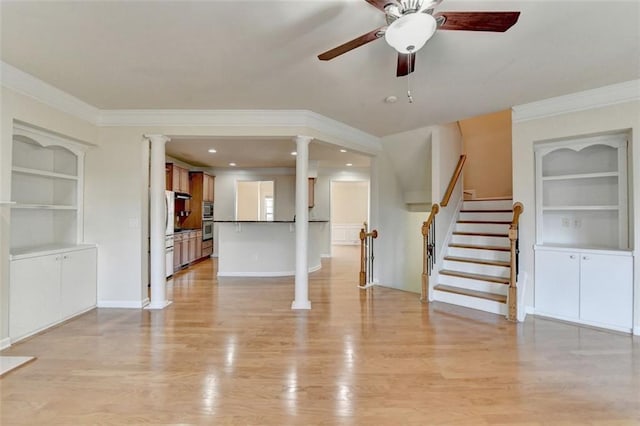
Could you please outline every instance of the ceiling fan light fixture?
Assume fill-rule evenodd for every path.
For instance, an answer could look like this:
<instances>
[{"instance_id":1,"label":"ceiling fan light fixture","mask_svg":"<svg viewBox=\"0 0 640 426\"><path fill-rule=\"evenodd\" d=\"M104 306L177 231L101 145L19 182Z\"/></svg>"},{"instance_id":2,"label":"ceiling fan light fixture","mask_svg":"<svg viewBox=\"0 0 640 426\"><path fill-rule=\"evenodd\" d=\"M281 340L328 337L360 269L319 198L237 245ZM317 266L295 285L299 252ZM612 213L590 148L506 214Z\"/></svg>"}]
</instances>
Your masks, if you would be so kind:
<instances>
[{"instance_id":1,"label":"ceiling fan light fixture","mask_svg":"<svg viewBox=\"0 0 640 426\"><path fill-rule=\"evenodd\" d=\"M437 28L437 23L435 19L432 15L425 13L411 13L401 17L390 24L385 33L385 39L388 44L400 53L407 54L417 52L433 35Z\"/></svg>"}]
</instances>

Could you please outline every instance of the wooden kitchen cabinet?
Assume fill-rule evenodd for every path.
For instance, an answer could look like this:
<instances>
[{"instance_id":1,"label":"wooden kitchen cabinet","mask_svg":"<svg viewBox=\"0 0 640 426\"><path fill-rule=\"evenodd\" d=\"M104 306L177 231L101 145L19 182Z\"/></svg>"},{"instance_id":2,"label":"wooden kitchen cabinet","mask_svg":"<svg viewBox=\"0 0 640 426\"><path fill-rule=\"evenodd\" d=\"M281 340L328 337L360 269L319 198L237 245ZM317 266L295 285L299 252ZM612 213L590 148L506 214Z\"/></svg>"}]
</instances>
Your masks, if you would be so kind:
<instances>
[{"instance_id":1,"label":"wooden kitchen cabinet","mask_svg":"<svg viewBox=\"0 0 640 426\"><path fill-rule=\"evenodd\" d=\"M195 250L195 258L196 260L202 258L202 231L196 231L196 236L195 241L196 245Z\"/></svg>"},{"instance_id":2,"label":"wooden kitchen cabinet","mask_svg":"<svg viewBox=\"0 0 640 426\"><path fill-rule=\"evenodd\" d=\"M203 201L210 202L214 202L214 191L215 177L203 173L203 192L202 197Z\"/></svg>"},{"instance_id":3,"label":"wooden kitchen cabinet","mask_svg":"<svg viewBox=\"0 0 640 426\"><path fill-rule=\"evenodd\" d=\"M174 248L173 267L174 271L180 270L182 263L183 239L183 233L175 233L174 236Z\"/></svg>"},{"instance_id":4,"label":"wooden kitchen cabinet","mask_svg":"<svg viewBox=\"0 0 640 426\"><path fill-rule=\"evenodd\" d=\"M308 208L313 208L315 204L314 194L315 184L315 178L309 178L308 181Z\"/></svg>"},{"instance_id":5,"label":"wooden kitchen cabinet","mask_svg":"<svg viewBox=\"0 0 640 426\"><path fill-rule=\"evenodd\" d=\"M165 172L166 170L166 189L176 192L191 194L190 184L189 179L189 171L182 167L176 165L172 163L166 163Z\"/></svg>"},{"instance_id":6,"label":"wooden kitchen cabinet","mask_svg":"<svg viewBox=\"0 0 640 426\"><path fill-rule=\"evenodd\" d=\"M196 233L195 231L191 231L190 233L189 231L188 244L188 263L190 263L196 260Z\"/></svg>"},{"instance_id":7,"label":"wooden kitchen cabinet","mask_svg":"<svg viewBox=\"0 0 640 426\"><path fill-rule=\"evenodd\" d=\"M202 243L202 257L210 257L213 252L213 241L211 238L210 240L204 241Z\"/></svg>"}]
</instances>

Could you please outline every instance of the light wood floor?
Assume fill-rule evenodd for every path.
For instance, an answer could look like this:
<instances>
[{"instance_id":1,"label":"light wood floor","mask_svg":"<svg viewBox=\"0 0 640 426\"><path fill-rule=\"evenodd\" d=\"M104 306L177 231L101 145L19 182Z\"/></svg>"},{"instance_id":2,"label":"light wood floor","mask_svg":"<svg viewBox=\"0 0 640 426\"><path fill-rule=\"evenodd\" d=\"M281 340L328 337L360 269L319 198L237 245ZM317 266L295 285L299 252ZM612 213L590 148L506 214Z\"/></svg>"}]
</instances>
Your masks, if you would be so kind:
<instances>
[{"instance_id":1,"label":"light wood floor","mask_svg":"<svg viewBox=\"0 0 640 426\"><path fill-rule=\"evenodd\" d=\"M440 304L421 305L416 294L378 287L363 292L356 288L358 251L337 247L338 257L323 263L323 269L310 277L311 312L291 312L293 279L215 279L213 262L208 261L176 276L169 290L173 305L162 311L98 309L4 351L2 355L35 355L39 359L1 378L1 425L26 424L200 424L305 425L309 424L418 425L452 424L467 425L500 424L539 425L640 425L640 341L627 336L533 318L515 326L496 316Z\"/></svg>"}]
</instances>

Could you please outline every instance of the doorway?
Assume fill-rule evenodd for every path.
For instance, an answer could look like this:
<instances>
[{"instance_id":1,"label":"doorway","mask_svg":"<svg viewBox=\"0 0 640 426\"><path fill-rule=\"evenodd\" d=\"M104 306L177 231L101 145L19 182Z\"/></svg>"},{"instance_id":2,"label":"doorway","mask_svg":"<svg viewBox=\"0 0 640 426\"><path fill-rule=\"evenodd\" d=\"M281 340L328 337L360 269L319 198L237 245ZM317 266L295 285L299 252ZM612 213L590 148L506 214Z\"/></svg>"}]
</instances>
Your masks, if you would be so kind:
<instances>
[{"instance_id":1,"label":"doorway","mask_svg":"<svg viewBox=\"0 0 640 426\"><path fill-rule=\"evenodd\" d=\"M364 223L369 221L369 181L331 181L331 198L330 202L331 208L330 216L331 224L331 242L332 246L356 246L360 244L359 233Z\"/></svg>"}]
</instances>

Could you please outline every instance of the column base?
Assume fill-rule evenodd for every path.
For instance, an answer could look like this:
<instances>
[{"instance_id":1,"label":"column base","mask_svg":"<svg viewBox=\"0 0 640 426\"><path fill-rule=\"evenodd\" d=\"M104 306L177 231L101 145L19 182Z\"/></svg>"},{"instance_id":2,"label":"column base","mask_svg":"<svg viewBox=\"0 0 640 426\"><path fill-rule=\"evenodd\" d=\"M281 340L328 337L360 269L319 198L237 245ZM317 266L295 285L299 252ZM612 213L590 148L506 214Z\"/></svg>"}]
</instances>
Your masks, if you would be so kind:
<instances>
[{"instance_id":1,"label":"column base","mask_svg":"<svg viewBox=\"0 0 640 426\"><path fill-rule=\"evenodd\" d=\"M292 303L291 309L294 310L310 310L311 308L311 302L307 300L308 301L295 301L295 299Z\"/></svg>"},{"instance_id":2,"label":"column base","mask_svg":"<svg viewBox=\"0 0 640 426\"><path fill-rule=\"evenodd\" d=\"M152 302L145 306L144 309L149 310L160 310L165 308L170 305L173 301L166 300L164 301L156 302Z\"/></svg>"}]
</instances>

